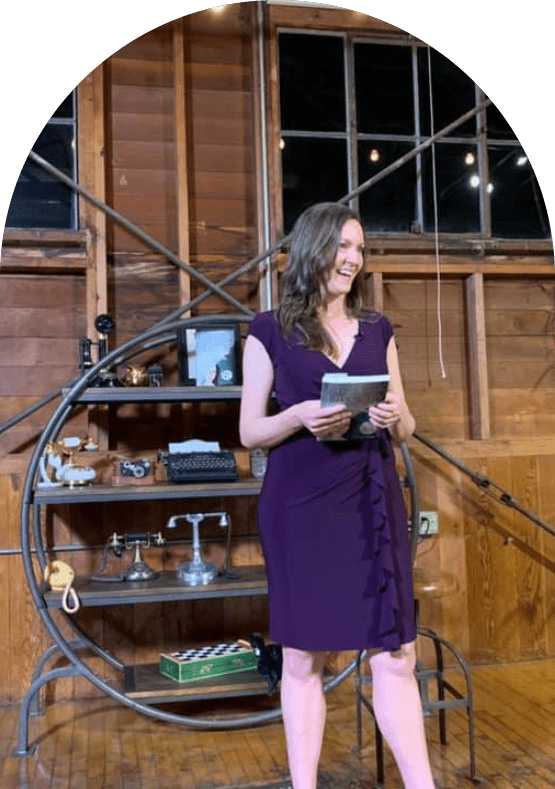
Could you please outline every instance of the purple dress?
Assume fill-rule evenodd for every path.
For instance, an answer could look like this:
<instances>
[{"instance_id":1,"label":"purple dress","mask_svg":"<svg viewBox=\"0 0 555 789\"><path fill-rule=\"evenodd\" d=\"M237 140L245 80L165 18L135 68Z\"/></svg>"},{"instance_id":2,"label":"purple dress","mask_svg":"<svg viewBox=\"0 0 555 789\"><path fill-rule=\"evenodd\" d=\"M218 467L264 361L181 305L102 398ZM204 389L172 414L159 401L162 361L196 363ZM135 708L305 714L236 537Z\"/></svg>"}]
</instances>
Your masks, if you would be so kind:
<instances>
[{"instance_id":1,"label":"purple dress","mask_svg":"<svg viewBox=\"0 0 555 789\"><path fill-rule=\"evenodd\" d=\"M416 638L407 516L395 466L394 452L387 431L378 430L378 437L361 442L320 442L305 428L270 450L258 511L260 539L265 560L269 589L270 637L278 644L306 651L328 651L376 648L392 651ZM311 351L298 343L298 334L284 340L278 321L272 312L264 312L253 318L248 331L263 344L273 363L275 396L280 411L304 400L319 399L323 373L340 371L362 375L387 373L386 348L394 330L384 316L359 320L359 328L350 356L341 369L321 352Z\"/></svg>"}]
</instances>

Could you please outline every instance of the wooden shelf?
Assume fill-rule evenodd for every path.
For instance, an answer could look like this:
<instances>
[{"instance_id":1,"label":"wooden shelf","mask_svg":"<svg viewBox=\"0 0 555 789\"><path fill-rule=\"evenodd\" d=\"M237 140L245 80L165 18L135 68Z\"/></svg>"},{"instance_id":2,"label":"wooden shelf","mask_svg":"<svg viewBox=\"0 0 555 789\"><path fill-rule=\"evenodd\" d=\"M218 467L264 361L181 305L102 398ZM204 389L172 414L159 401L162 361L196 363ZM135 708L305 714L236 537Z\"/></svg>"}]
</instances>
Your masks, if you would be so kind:
<instances>
[{"instance_id":1,"label":"wooden shelf","mask_svg":"<svg viewBox=\"0 0 555 789\"><path fill-rule=\"evenodd\" d=\"M34 495L35 503L43 505L54 504L65 504L115 502L143 500L163 500L196 498L225 497L257 495L260 491L262 483L260 479L245 478L236 482L220 483L209 483L173 484L163 483L141 486L118 486L90 485L72 488L67 486L37 490Z\"/></svg>"},{"instance_id":2,"label":"wooden shelf","mask_svg":"<svg viewBox=\"0 0 555 789\"><path fill-rule=\"evenodd\" d=\"M179 683L165 676L160 673L158 664L135 666L126 666L124 670L124 693L129 698L150 703L162 703L177 702L185 700L199 700L213 698L240 697L256 695L264 695L268 693L268 684L260 674L254 669L234 674L199 680L189 683Z\"/></svg>"},{"instance_id":3,"label":"wooden shelf","mask_svg":"<svg viewBox=\"0 0 555 789\"><path fill-rule=\"evenodd\" d=\"M218 576L214 583L198 586L188 586L179 581L175 571L162 572L158 577L150 581L118 582L106 582L94 580L87 577L76 577L73 585L83 607L94 607L175 601L186 601L198 599L241 597L267 595L267 581L264 566L255 565L231 569L230 573L240 575L238 580ZM44 593L45 602L49 608L60 609L62 605L62 593L50 591Z\"/></svg>"},{"instance_id":4,"label":"wooden shelf","mask_svg":"<svg viewBox=\"0 0 555 789\"><path fill-rule=\"evenodd\" d=\"M239 400L241 396L242 386L216 387L205 386L191 387L172 386L174 387L94 387L85 389L75 400L76 403L116 403L114 404L205 401L224 400ZM65 388L62 395L66 396L70 390Z\"/></svg>"}]
</instances>

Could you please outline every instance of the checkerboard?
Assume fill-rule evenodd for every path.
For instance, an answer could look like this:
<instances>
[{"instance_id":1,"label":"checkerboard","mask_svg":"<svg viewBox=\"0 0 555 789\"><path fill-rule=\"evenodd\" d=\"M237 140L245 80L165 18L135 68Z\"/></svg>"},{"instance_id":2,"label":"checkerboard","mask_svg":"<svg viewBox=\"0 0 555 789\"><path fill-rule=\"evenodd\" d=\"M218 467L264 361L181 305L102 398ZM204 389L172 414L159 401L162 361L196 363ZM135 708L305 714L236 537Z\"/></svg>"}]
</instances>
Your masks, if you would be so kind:
<instances>
[{"instance_id":1,"label":"checkerboard","mask_svg":"<svg viewBox=\"0 0 555 789\"><path fill-rule=\"evenodd\" d=\"M258 657L253 651L234 642L227 642L215 645L175 652L161 655L160 666L160 672L164 675L179 682L187 682L241 672L257 667Z\"/></svg>"}]
</instances>

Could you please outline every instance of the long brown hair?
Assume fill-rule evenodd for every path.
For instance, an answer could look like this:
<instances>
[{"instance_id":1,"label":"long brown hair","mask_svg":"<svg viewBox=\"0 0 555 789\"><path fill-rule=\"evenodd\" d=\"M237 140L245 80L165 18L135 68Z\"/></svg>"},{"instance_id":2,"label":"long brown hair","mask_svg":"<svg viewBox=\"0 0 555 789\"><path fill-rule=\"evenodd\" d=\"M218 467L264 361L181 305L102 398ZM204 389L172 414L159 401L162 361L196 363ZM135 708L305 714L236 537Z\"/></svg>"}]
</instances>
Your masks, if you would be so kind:
<instances>
[{"instance_id":1,"label":"long brown hair","mask_svg":"<svg viewBox=\"0 0 555 789\"><path fill-rule=\"evenodd\" d=\"M353 219L361 223L357 213L347 206L337 203L327 202L313 205L304 211L295 222L289 242L289 263L283 275L280 305L277 310L277 317L281 325L284 336L290 336L297 327L302 333L301 343L312 350L326 352L333 357L337 356L337 349L332 339L319 320L318 309L324 305L328 275L337 254L342 229L346 222ZM346 308L348 316L357 317L364 311L365 289L365 276L362 268L353 282L352 288L346 297Z\"/></svg>"}]
</instances>

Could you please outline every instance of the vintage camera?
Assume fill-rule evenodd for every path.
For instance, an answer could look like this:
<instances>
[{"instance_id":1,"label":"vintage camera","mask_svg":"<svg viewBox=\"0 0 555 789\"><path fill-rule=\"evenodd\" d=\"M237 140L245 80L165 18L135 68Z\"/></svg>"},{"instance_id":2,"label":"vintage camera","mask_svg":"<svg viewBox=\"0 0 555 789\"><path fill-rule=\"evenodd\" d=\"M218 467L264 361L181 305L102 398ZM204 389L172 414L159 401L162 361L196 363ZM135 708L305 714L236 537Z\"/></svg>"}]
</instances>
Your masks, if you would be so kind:
<instances>
[{"instance_id":1,"label":"vintage camera","mask_svg":"<svg viewBox=\"0 0 555 789\"><path fill-rule=\"evenodd\" d=\"M132 477L136 479L141 479L153 474L153 464L151 460L147 459L142 459L138 460L125 460L119 461L119 475L122 477Z\"/></svg>"}]
</instances>

